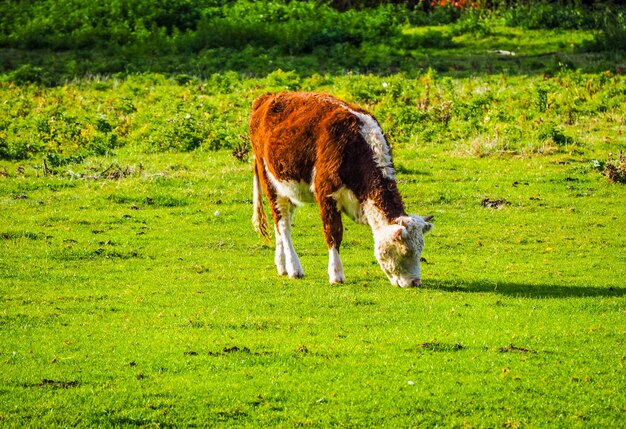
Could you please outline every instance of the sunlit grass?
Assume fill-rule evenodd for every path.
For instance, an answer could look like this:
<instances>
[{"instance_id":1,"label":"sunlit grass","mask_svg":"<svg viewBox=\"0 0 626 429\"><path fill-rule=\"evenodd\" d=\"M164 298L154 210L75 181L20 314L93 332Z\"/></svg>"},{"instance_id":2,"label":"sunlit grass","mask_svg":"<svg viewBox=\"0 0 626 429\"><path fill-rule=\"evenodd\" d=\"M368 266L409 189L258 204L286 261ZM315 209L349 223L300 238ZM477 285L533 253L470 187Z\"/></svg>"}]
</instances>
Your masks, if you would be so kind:
<instances>
[{"instance_id":1,"label":"sunlit grass","mask_svg":"<svg viewBox=\"0 0 626 429\"><path fill-rule=\"evenodd\" d=\"M121 179L77 179L64 175L37 178L32 166L2 179L1 265L3 309L1 313L2 423L8 426L42 425L197 426L391 425L498 426L504 425L611 426L624 420L624 315L626 310L623 214L626 190L579 163L561 163L554 157L493 159L451 158L431 148L417 157L412 150L396 150L400 185L408 210L436 216L436 228L427 240L422 289L406 290L391 287L374 260L369 229L348 222L343 253L347 283L339 287L326 284L326 254L316 207L306 206L297 213L294 240L305 268L305 280L293 281L278 277L273 266L273 250L255 235L250 225L250 166L235 161L228 152L159 156L119 156L129 165L143 164L143 172ZM507 200L500 208L483 207L484 198Z\"/></svg>"}]
</instances>

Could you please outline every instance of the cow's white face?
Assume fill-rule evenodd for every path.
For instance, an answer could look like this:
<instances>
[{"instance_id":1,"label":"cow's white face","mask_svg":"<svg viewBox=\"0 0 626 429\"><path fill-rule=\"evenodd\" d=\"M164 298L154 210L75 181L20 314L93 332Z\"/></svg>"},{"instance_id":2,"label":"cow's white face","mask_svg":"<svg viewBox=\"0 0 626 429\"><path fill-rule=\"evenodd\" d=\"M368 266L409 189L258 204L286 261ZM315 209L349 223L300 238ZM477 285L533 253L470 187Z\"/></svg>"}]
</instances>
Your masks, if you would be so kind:
<instances>
[{"instance_id":1,"label":"cow's white face","mask_svg":"<svg viewBox=\"0 0 626 429\"><path fill-rule=\"evenodd\" d=\"M434 227L428 222L429 218L413 215L397 218L396 223L385 226L375 233L375 255L382 269L394 286L407 287L419 286L421 284L420 259L424 246L424 234Z\"/></svg>"}]
</instances>

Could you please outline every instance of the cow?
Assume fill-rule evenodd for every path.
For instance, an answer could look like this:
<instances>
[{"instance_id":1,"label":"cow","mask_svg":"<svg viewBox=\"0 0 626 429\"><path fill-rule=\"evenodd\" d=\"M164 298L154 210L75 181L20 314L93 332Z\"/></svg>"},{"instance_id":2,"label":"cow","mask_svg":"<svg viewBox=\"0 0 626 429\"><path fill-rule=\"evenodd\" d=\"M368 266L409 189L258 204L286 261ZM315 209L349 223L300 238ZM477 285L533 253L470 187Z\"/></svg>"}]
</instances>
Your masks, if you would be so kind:
<instances>
[{"instance_id":1,"label":"cow","mask_svg":"<svg viewBox=\"0 0 626 429\"><path fill-rule=\"evenodd\" d=\"M345 277L339 253L343 235L342 212L357 223L369 225L373 233L376 259L391 283L396 286L409 287L421 285L420 259L424 244L424 236L433 226L430 222L432 216L407 215L397 186L390 148L376 119L365 110L324 93L306 92L282 92L262 95L254 101L249 122L249 129L254 157L253 200L253 225L259 234L269 240L268 224L263 205L263 190L268 198L274 223L275 241L275 264L280 275L287 275L291 278L302 278L304 273L291 239L291 225L296 207L315 202L319 205L325 239L329 252L328 274L330 283L344 283Z\"/></svg>"}]
</instances>

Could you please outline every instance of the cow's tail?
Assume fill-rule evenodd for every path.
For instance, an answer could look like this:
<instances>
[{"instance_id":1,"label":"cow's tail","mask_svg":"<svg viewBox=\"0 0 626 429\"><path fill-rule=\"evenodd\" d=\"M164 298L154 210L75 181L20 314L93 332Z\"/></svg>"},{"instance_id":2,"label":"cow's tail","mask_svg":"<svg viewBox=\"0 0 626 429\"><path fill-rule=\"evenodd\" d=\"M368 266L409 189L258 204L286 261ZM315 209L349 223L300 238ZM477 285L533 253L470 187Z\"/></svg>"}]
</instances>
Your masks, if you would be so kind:
<instances>
[{"instance_id":1,"label":"cow's tail","mask_svg":"<svg viewBox=\"0 0 626 429\"><path fill-rule=\"evenodd\" d=\"M263 205L263 195L261 183L261 179L259 175L259 164L255 158L254 165L253 192L253 212L252 221L254 228L258 234L268 240L270 239L268 231L268 223L265 211Z\"/></svg>"}]
</instances>

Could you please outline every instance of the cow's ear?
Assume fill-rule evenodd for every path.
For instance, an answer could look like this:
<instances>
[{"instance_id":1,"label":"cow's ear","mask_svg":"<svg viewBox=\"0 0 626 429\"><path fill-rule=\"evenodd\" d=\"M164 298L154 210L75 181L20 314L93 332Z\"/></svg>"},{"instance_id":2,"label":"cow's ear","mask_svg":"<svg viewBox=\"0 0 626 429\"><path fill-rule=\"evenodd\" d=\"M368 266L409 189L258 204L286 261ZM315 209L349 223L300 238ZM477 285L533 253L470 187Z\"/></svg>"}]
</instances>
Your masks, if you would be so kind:
<instances>
[{"instance_id":1,"label":"cow's ear","mask_svg":"<svg viewBox=\"0 0 626 429\"><path fill-rule=\"evenodd\" d=\"M400 216L394 220L395 223L405 228L408 228L415 223L415 221L412 216Z\"/></svg>"},{"instance_id":2,"label":"cow's ear","mask_svg":"<svg viewBox=\"0 0 626 429\"><path fill-rule=\"evenodd\" d=\"M422 216L421 219L423 220L422 231L424 234L428 232L433 228L433 224L429 222L434 219L434 216L430 215L426 216Z\"/></svg>"},{"instance_id":3,"label":"cow's ear","mask_svg":"<svg viewBox=\"0 0 626 429\"><path fill-rule=\"evenodd\" d=\"M394 241L398 241L401 240L405 237L407 233L407 229L403 226L400 226L393 234L391 238L393 242Z\"/></svg>"}]
</instances>

